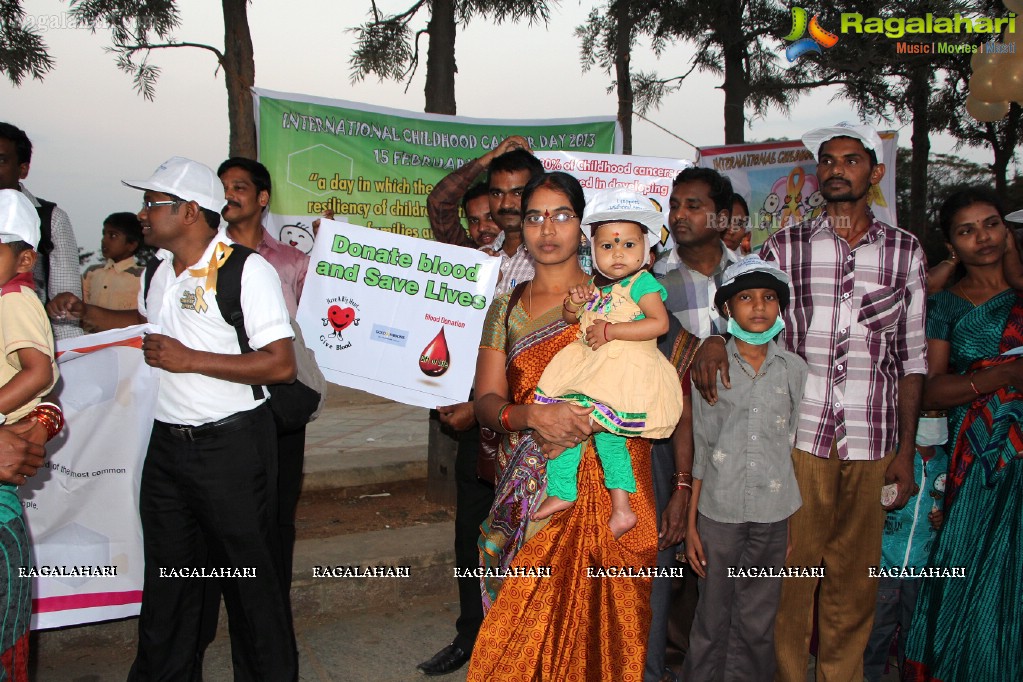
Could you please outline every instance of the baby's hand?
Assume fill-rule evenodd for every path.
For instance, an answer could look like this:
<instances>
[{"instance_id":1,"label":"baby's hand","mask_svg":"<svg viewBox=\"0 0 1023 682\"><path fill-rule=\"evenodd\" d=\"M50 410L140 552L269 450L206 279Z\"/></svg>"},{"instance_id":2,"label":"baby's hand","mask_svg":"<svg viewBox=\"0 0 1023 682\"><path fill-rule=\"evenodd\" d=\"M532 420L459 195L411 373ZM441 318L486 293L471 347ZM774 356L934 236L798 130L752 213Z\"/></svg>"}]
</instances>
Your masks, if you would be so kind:
<instances>
[{"instance_id":1,"label":"baby's hand","mask_svg":"<svg viewBox=\"0 0 1023 682\"><path fill-rule=\"evenodd\" d=\"M613 325L604 319L598 319L586 329L585 336L587 344L594 351L611 340L610 327Z\"/></svg>"},{"instance_id":2,"label":"baby's hand","mask_svg":"<svg viewBox=\"0 0 1023 682\"><path fill-rule=\"evenodd\" d=\"M577 306L584 304L593 298L594 288L591 283L576 285L570 288L569 292L572 303Z\"/></svg>"}]
</instances>

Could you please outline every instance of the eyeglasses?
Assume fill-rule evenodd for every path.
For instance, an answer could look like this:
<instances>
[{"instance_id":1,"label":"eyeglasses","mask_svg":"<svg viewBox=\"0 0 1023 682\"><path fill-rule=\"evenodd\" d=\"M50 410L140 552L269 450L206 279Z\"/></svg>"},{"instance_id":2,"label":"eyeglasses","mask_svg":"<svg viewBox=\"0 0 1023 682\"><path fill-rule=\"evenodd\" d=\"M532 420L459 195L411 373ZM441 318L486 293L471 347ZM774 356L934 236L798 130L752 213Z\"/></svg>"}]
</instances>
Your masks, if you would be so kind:
<instances>
[{"instance_id":1,"label":"eyeglasses","mask_svg":"<svg viewBox=\"0 0 1023 682\"><path fill-rule=\"evenodd\" d=\"M576 214L565 212L559 212L552 214L546 212L543 214L534 214L525 216L523 220L524 225L539 227L548 219L555 225L561 225L573 219L579 218Z\"/></svg>"},{"instance_id":2,"label":"eyeglasses","mask_svg":"<svg viewBox=\"0 0 1023 682\"><path fill-rule=\"evenodd\" d=\"M175 200L159 201L142 201L142 209L147 211L152 209L153 207L173 205L183 202L180 198Z\"/></svg>"}]
</instances>

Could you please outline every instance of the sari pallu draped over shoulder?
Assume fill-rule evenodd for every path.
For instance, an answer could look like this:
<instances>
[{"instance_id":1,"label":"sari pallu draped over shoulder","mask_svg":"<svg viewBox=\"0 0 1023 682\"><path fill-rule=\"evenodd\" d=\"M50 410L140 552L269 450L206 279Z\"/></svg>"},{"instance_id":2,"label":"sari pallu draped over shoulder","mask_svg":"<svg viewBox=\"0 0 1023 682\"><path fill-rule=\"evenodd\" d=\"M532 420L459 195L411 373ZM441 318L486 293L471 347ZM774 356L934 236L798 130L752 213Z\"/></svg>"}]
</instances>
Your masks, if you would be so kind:
<instances>
[{"instance_id":1,"label":"sari pallu draped over shoulder","mask_svg":"<svg viewBox=\"0 0 1023 682\"><path fill-rule=\"evenodd\" d=\"M912 681L995 680L1023 679L1023 503L1023 390L1009 385L989 394L978 395L967 407L955 433L945 491L944 524L936 539L929 562L930 567L961 569L962 577L924 578L909 634L905 678ZM1023 296L997 298L969 312L955 327L952 341L981 358L969 364L966 374L1012 361L1016 356L980 357L984 354L1003 353L1023 345ZM955 426L956 418L950 414L950 423Z\"/></svg>"},{"instance_id":2,"label":"sari pallu draped over shoulder","mask_svg":"<svg viewBox=\"0 0 1023 682\"><path fill-rule=\"evenodd\" d=\"M636 527L616 541L608 527L610 499L591 439L584 450L578 476L578 501L570 510L556 514L545 522L529 522L529 516L546 496L546 460L527 431L510 440L510 454L498 485L494 508L481 529L481 560L484 568L533 573L533 577L483 578L483 597L489 610L474 648L468 680L489 681L578 680L639 682L642 678L650 616L649 599L651 583L650 577L605 577L610 573L629 568L638 571L656 565L657 531L648 441L633 438L627 442L638 487L629 500L639 519ZM557 321L539 318L510 349L507 362L509 385L515 402L528 402L544 368L557 351L578 337L578 327L564 325L557 310Z\"/></svg>"},{"instance_id":3,"label":"sari pallu draped over shoulder","mask_svg":"<svg viewBox=\"0 0 1023 682\"><path fill-rule=\"evenodd\" d=\"M945 511L949 509L973 464L977 463L983 468L986 487L993 487L995 478L1005 467L1009 460L1023 456L1023 387L1005 386L992 393L979 395L972 401L959 427L951 457L945 492ZM999 354L1023 346L1023 296L1017 295L1007 319L999 346ZM1014 361L1020 357L1000 355L993 358L984 358L973 363L968 370L970 374ZM969 314L964 320L971 321ZM981 314L979 309L972 314Z\"/></svg>"}]
</instances>

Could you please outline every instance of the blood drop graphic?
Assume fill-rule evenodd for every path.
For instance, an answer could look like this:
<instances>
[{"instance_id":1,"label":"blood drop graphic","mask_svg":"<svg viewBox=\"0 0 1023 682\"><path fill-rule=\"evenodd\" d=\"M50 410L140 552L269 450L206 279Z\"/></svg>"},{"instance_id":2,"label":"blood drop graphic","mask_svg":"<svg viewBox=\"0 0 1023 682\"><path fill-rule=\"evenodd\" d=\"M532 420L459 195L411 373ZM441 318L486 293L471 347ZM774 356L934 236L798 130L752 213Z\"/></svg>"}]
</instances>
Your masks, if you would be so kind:
<instances>
[{"instance_id":1,"label":"blood drop graphic","mask_svg":"<svg viewBox=\"0 0 1023 682\"><path fill-rule=\"evenodd\" d=\"M435 377L441 376L448 370L450 362L450 358L443 326L440 331L424 349L421 354L419 364L421 371L428 376Z\"/></svg>"}]
</instances>

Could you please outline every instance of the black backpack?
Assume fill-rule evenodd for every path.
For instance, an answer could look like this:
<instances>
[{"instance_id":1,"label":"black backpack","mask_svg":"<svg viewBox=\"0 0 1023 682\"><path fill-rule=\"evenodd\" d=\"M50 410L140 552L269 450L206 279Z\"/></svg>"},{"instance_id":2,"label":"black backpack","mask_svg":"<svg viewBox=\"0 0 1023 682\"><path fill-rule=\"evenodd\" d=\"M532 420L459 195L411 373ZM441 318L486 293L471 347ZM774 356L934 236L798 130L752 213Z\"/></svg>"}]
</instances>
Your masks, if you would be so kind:
<instances>
[{"instance_id":1,"label":"black backpack","mask_svg":"<svg viewBox=\"0 0 1023 682\"><path fill-rule=\"evenodd\" d=\"M242 245L232 244L232 252L218 270L216 294L219 308L225 321L235 329L242 354L252 352L244 326L244 316L240 301L242 272L246 259L256 251ZM319 409L321 401L321 393L297 380L288 384L275 384L267 386L271 397L269 402L279 434L297 430L305 426ZM144 300L147 300L151 282L163 260L154 256L147 262L143 288ZM258 400L264 397L261 385L252 385L253 398Z\"/></svg>"},{"instance_id":2,"label":"black backpack","mask_svg":"<svg viewBox=\"0 0 1023 682\"><path fill-rule=\"evenodd\" d=\"M40 239L36 250L39 255L43 274L42 290L45 295L45 302L50 301L49 290L49 277L50 269L49 256L54 247L52 236L52 217L56 204L37 197L36 201L40 204L36 209L40 219Z\"/></svg>"}]
</instances>

